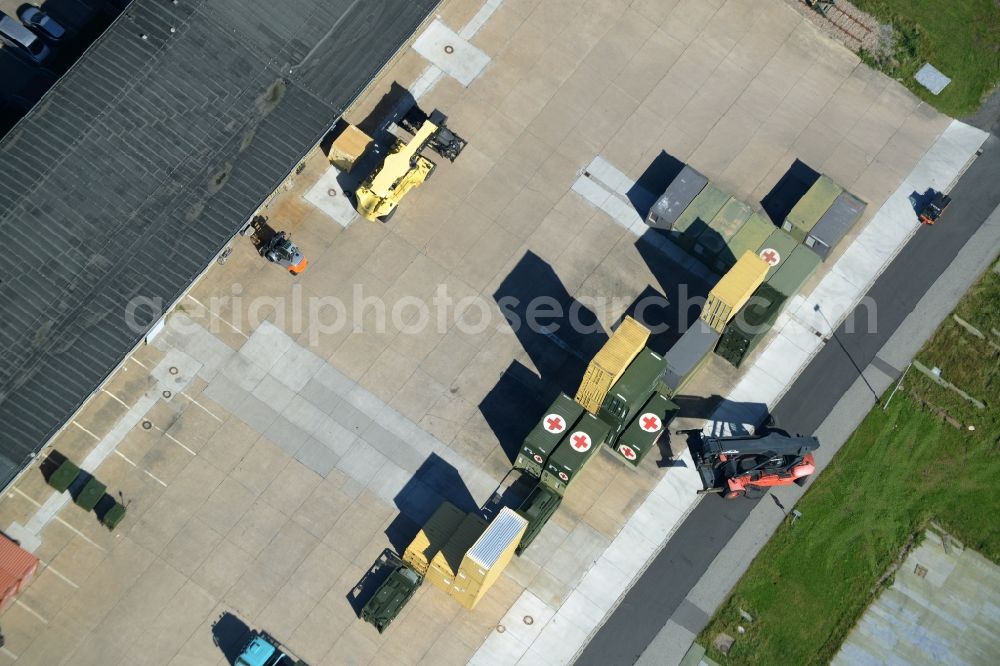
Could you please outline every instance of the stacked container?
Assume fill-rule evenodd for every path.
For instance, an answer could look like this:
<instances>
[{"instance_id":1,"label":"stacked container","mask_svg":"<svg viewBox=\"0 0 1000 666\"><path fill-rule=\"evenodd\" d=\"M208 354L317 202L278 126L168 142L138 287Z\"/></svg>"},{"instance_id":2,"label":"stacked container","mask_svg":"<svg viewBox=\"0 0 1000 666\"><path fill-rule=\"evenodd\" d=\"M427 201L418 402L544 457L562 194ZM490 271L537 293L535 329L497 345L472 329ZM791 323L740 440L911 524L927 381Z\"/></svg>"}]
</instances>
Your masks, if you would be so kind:
<instances>
[{"instance_id":1,"label":"stacked container","mask_svg":"<svg viewBox=\"0 0 1000 666\"><path fill-rule=\"evenodd\" d=\"M663 230L670 230L678 218L688 207L694 199L704 188L709 183L707 178L689 166L685 166L651 207L646 219L646 224L651 227Z\"/></svg>"},{"instance_id":2,"label":"stacked container","mask_svg":"<svg viewBox=\"0 0 1000 666\"><path fill-rule=\"evenodd\" d=\"M575 398L578 403L591 414L596 414L611 387L617 382L633 360L644 347L651 331L627 315L609 340L595 356L589 364Z\"/></svg>"},{"instance_id":3,"label":"stacked container","mask_svg":"<svg viewBox=\"0 0 1000 666\"><path fill-rule=\"evenodd\" d=\"M730 196L709 182L691 203L677 219L670 232L670 238L683 247L690 249L697 237L718 213Z\"/></svg>"},{"instance_id":4,"label":"stacked container","mask_svg":"<svg viewBox=\"0 0 1000 666\"><path fill-rule=\"evenodd\" d=\"M820 262L818 255L802 245L796 247L782 263L779 269L766 280L769 285L788 299L795 295L807 279L813 274Z\"/></svg>"},{"instance_id":5,"label":"stacked container","mask_svg":"<svg viewBox=\"0 0 1000 666\"><path fill-rule=\"evenodd\" d=\"M774 229L770 236L758 247L758 256L767 261L770 267L768 271L768 277L772 276L777 271L781 264L799 244L799 243L786 232L780 229Z\"/></svg>"},{"instance_id":6,"label":"stacked container","mask_svg":"<svg viewBox=\"0 0 1000 666\"><path fill-rule=\"evenodd\" d=\"M662 378L672 397L680 392L683 387L705 360L718 341L721 334L699 318L692 325L664 356L666 363L666 369Z\"/></svg>"},{"instance_id":7,"label":"stacked container","mask_svg":"<svg viewBox=\"0 0 1000 666\"><path fill-rule=\"evenodd\" d=\"M39 559L25 550L4 535L0 535L0 610L4 609L12 603L16 594L24 590L32 581L37 571Z\"/></svg>"},{"instance_id":8,"label":"stacked container","mask_svg":"<svg viewBox=\"0 0 1000 666\"><path fill-rule=\"evenodd\" d=\"M606 422L623 424L617 427L621 429L657 388L666 365L663 357L646 347L636 357L609 392L597 416ZM609 433L612 438L618 435L618 430ZM632 413L628 412L631 407Z\"/></svg>"},{"instance_id":9,"label":"stacked container","mask_svg":"<svg viewBox=\"0 0 1000 666\"><path fill-rule=\"evenodd\" d=\"M763 283L758 289L747 304L727 326L715 350L717 354L736 367L740 366L744 359L750 355L763 339L777 318L786 300L786 296L767 283Z\"/></svg>"},{"instance_id":10,"label":"stacked container","mask_svg":"<svg viewBox=\"0 0 1000 666\"><path fill-rule=\"evenodd\" d=\"M751 216L752 210L745 203L731 197L711 221L708 226L696 239L693 248L694 253L704 259L712 259L724 251L729 242Z\"/></svg>"},{"instance_id":11,"label":"stacked container","mask_svg":"<svg viewBox=\"0 0 1000 666\"><path fill-rule=\"evenodd\" d=\"M626 461L635 466L639 465L647 454L656 447L657 443L670 422L679 410L678 406L660 393L654 393L636 413L631 422L617 441L615 449Z\"/></svg>"},{"instance_id":12,"label":"stacked container","mask_svg":"<svg viewBox=\"0 0 1000 666\"><path fill-rule=\"evenodd\" d=\"M545 463L564 435L566 430L576 424L584 411L582 406L565 394L560 394L525 439L514 463L514 468L524 470L540 478Z\"/></svg>"},{"instance_id":13,"label":"stacked container","mask_svg":"<svg viewBox=\"0 0 1000 666\"><path fill-rule=\"evenodd\" d=\"M474 608L500 576L513 557L518 546L528 526L528 521L509 507L504 507L490 523L471 547L466 552L457 571L450 594L467 609Z\"/></svg>"},{"instance_id":14,"label":"stacked container","mask_svg":"<svg viewBox=\"0 0 1000 666\"><path fill-rule=\"evenodd\" d=\"M725 326L747 301L764 280L770 268L767 262L752 252L745 252L733 268L728 271L709 293L700 318L716 331L722 332Z\"/></svg>"},{"instance_id":15,"label":"stacked container","mask_svg":"<svg viewBox=\"0 0 1000 666\"><path fill-rule=\"evenodd\" d=\"M786 218L782 226L796 241L803 242L821 218L844 190L826 176L821 175L818 179L795 205Z\"/></svg>"},{"instance_id":16,"label":"stacked container","mask_svg":"<svg viewBox=\"0 0 1000 666\"><path fill-rule=\"evenodd\" d=\"M403 553L403 561L410 565L421 577L426 575L431 561L450 539L458 529L465 518L465 514L451 503L443 502L421 529L413 540Z\"/></svg>"},{"instance_id":17,"label":"stacked container","mask_svg":"<svg viewBox=\"0 0 1000 666\"><path fill-rule=\"evenodd\" d=\"M574 427L568 430L566 435L549 458L545 466L541 480L547 486L562 495L573 479L579 474L605 441L611 429L610 425L587 412Z\"/></svg>"},{"instance_id":18,"label":"stacked container","mask_svg":"<svg viewBox=\"0 0 1000 666\"><path fill-rule=\"evenodd\" d=\"M464 516L463 520L447 541L433 557L427 569L426 580L430 582L447 593L451 594L457 574L466 553L483 533L487 525L487 521L478 515L470 513Z\"/></svg>"},{"instance_id":19,"label":"stacked container","mask_svg":"<svg viewBox=\"0 0 1000 666\"><path fill-rule=\"evenodd\" d=\"M812 249L821 259L825 260L830 252L854 225L861 216L867 204L848 192L842 192L823 215L805 238L804 244Z\"/></svg>"},{"instance_id":20,"label":"stacked container","mask_svg":"<svg viewBox=\"0 0 1000 666\"><path fill-rule=\"evenodd\" d=\"M721 274L733 266L738 258L748 251L757 252L758 248L764 243L775 229L774 225L759 213L753 213L727 243L727 249L717 255L710 266Z\"/></svg>"}]
</instances>

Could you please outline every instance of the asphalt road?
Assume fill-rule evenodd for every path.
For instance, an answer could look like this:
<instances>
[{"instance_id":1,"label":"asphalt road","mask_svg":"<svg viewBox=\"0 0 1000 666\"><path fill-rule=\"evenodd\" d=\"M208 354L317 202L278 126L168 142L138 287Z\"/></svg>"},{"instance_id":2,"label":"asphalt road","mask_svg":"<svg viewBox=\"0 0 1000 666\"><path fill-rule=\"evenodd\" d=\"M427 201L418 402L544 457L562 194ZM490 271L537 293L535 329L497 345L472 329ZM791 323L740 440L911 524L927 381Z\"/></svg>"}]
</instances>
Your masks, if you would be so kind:
<instances>
[{"instance_id":1,"label":"asphalt road","mask_svg":"<svg viewBox=\"0 0 1000 666\"><path fill-rule=\"evenodd\" d=\"M995 185L1000 168L1000 140L991 135L981 155L952 190L953 202L937 225L920 229L867 293L878 304L875 324L870 333L863 307L859 309L851 333L842 324L772 411L776 424L792 432L813 433L852 384L859 378L860 370L874 361L888 375L897 377L900 371L875 358L881 348L970 238L1000 202L1000 189ZM576 662L580 666L634 663L683 602L685 597L757 504L752 500L728 501L709 495L695 508L594 637Z\"/></svg>"}]
</instances>

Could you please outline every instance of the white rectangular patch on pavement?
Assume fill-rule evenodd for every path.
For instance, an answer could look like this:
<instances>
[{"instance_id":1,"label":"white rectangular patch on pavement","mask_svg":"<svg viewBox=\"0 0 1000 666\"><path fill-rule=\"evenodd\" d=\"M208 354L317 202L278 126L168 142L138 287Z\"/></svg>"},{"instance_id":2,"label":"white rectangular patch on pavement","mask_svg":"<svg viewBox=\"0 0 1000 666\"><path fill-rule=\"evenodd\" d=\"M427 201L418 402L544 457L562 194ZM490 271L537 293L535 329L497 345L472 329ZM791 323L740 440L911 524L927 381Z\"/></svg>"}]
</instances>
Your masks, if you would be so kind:
<instances>
[{"instance_id":1,"label":"white rectangular patch on pavement","mask_svg":"<svg viewBox=\"0 0 1000 666\"><path fill-rule=\"evenodd\" d=\"M464 86L468 87L490 62L490 56L461 37L439 19L435 19L415 41L413 45L414 50L441 70L456 79Z\"/></svg>"},{"instance_id":2,"label":"white rectangular patch on pavement","mask_svg":"<svg viewBox=\"0 0 1000 666\"><path fill-rule=\"evenodd\" d=\"M330 166L313 187L304 195L304 199L315 206L343 227L347 227L354 219L358 217L353 205L340 184L339 179L341 173L337 168Z\"/></svg>"}]
</instances>

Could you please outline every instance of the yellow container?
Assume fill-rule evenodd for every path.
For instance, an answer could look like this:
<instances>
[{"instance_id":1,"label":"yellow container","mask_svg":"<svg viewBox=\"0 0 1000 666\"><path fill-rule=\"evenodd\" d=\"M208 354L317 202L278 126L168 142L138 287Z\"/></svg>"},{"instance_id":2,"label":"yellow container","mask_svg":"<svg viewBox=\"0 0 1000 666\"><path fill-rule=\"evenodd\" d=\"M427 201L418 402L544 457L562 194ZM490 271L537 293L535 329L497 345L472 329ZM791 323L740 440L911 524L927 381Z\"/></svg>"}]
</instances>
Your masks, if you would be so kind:
<instances>
[{"instance_id":1,"label":"yellow container","mask_svg":"<svg viewBox=\"0 0 1000 666\"><path fill-rule=\"evenodd\" d=\"M331 164L342 171L349 172L356 162L365 151L372 141L371 137L355 126L348 124L344 131L334 140L328 153L328 158Z\"/></svg>"},{"instance_id":2,"label":"yellow container","mask_svg":"<svg viewBox=\"0 0 1000 666\"><path fill-rule=\"evenodd\" d=\"M403 553L403 561L408 564L422 576L426 575L431 560L447 542L459 527L465 517L462 511L450 503L444 502L438 508L419 532Z\"/></svg>"},{"instance_id":3,"label":"yellow container","mask_svg":"<svg viewBox=\"0 0 1000 666\"><path fill-rule=\"evenodd\" d=\"M596 414L611 387L618 381L629 365L645 346L650 334L649 330L627 315L617 329L589 364L574 400L592 414Z\"/></svg>"},{"instance_id":4,"label":"yellow container","mask_svg":"<svg viewBox=\"0 0 1000 666\"><path fill-rule=\"evenodd\" d=\"M451 594L468 608L472 608L478 603L500 576L513 557L516 549L528 525L528 521L509 507L504 507L491 522L465 555L454 579Z\"/></svg>"},{"instance_id":5,"label":"yellow container","mask_svg":"<svg viewBox=\"0 0 1000 666\"><path fill-rule=\"evenodd\" d=\"M754 253L748 250L710 291L700 318L717 332L722 332L727 324L745 304L767 276L769 264Z\"/></svg>"},{"instance_id":6,"label":"yellow container","mask_svg":"<svg viewBox=\"0 0 1000 666\"><path fill-rule=\"evenodd\" d=\"M484 531L487 525L487 521L479 516L470 513L463 518L462 522L440 550L433 556L427 570L426 579L450 595L457 574L466 553Z\"/></svg>"}]
</instances>

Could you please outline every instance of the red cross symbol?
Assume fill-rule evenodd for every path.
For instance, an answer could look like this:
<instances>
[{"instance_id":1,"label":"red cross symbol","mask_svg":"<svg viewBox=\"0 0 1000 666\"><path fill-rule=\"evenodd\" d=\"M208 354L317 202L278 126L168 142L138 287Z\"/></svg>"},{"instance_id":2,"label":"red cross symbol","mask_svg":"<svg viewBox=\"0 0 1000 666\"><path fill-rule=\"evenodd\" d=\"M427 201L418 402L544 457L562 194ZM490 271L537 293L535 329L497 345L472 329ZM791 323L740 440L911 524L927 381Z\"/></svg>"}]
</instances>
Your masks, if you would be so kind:
<instances>
[{"instance_id":1,"label":"red cross symbol","mask_svg":"<svg viewBox=\"0 0 1000 666\"><path fill-rule=\"evenodd\" d=\"M543 421L545 430L552 433L559 433L565 430L566 424L563 418L556 414L548 414Z\"/></svg>"},{"instance_id":2,"label":"red cross symbol","mask_svg":"<svg viewBox=\"0 0 1000 666\"><path fill-rule=\"evenodd\" d=\"M620 453L627 459L631 461L636 459L637 455L635 451L631 447L627 445L623 445L620 449Z\"/></svg>"},{"instance_id":3,"label":"red cross symbol","mask_svg":"<svg viewBox=\"0 0 1000 666\"><path fill-rule=\"evenodd\" d=\"M591 448L591 439L589 435L583 432L576 432L571 437L571 444L576 451L581 452L585 452Z\"/></svg>"},{"instance_id":4,"label":"red cross symbol","mask_svg":"<svg viewBox=\"0 0 1000 666\"><path fill-rule=\"evenodd\" d=\"M760 257L765 261L771 266L778 264L780 260L780 254L775 250L771 248L767 248L760 252Z\"/></svg>"},{"instance_id":5,"label":"red cross symbol","mask_svg":"<svg viewBox=\"0 0 1000 666\"><path fill-rule=\"evenodd\" d=\"M560 471L558 475L561 480L565 482L569 479L568 475L564 472Z\"/></svg>"},{"instance_id":6,"label":"red cross symbol","mask_svg":"<svg viewBox=\"0 0 1000 666\"><path fill-rule=\"evenodd\" d=\"M661 421L655 414L647 413L640 416L640 427L647 432L655 432L659 430L661 426Z\"/></svg>"},{"instance_id":7,"label":"red cross symbol","mask_svg":"<svg viewBox=\"0 0 1000 666\"><path fill-rule=\"evenodd\" d=\"M534 454L533 458L536 462L540 464L544 462L544 459L538 454Z\"/></svg>"}]
</instances>

